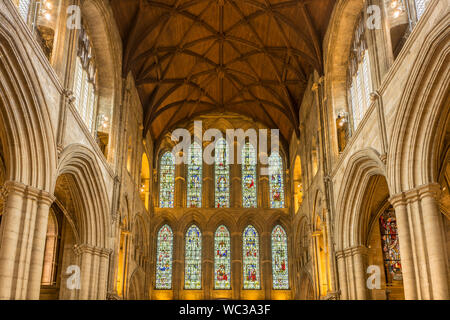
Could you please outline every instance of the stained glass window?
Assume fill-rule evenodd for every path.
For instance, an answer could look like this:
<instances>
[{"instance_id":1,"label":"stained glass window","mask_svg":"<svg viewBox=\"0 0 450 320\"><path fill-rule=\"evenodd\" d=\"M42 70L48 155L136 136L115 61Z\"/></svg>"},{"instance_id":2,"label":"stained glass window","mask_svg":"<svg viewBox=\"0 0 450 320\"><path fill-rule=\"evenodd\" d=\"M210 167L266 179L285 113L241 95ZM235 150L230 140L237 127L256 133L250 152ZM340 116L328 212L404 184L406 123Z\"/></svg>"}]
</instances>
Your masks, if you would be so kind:
<instances>
[{"instance_id":1,"label":"stained glass window","mask_svg":"<svg viewBox=\"0 0 450 320\"><path fill-rule=\"evenodd\" d=\"M158 232L157 243L157 251L156 274L156 289L172 289L172 270L173 248L173 233L171 229L168 225L164 225Z\"/></svg>"},{"instance_id":2,"label":"stained glass window","mask_svg":"<svg viewBox=\"0 0 450 320\"><path fill-rule=\"evenodd\" d=\"M391 207L383 213L380 217L380 229L384 262L385 266L386 278L386 283L390 283L394 280L402 280L402 269L400 255L399 242L397 230L396 218L394 209Z\"/></svg>"},{"instance_id":3,"label":"stained glass window","mask_svg":"<svg viewBox=\"0 0 450 320\"><path fill-rule=\"evenodd\" d=\"M244 208L256 208L257 206L257 168L256 153L255 149L252 144L246 143L242 151L242 198Z\"/></svg>"},{"instance_id":4,"label":"stained glass window","mask_svg":"<svg viewBox=\"0 0 450 320\"><path fill-rule=\"evenodd\" d=\"M285 231L282 227L278 225L273 229L272 236L272 267L273 289L278 290L289 289L288 262L288 254L287 239L287 235Z\"/></svg>"},{"instance_id":5,"label":"stained glass window","mask_svg":"<svg viewBox=\"0 0 450 320\"><path fill-rule=\"evenodd\" d=\"M284 190L283 169L283 165L282 160L279 154L273 152L269 158L269 176L270 202L271 208L284 208Z\"/></svg>"},{"instance_id":6,"label":"stained glass window","mask_svg":"<svg viewBox=\"0 0 450 320\"><path fill-rule=\"evenodd\" d=\"M215 206L218 208L229 208L229 184L230 186L229 177L229 169L228 148L227 143L224 139L220 139L216 144L215 151Z\"/></svg>"},{"instance_id":7,"label":"stained glass window","mask_svg":"<svg viewBox=\"0 0 450 320\"><path fill-rule=\"evenodd\" d=\"M167 152L161 157L160 164L160 208L174 208L174 197L175 175L175 170L174 157L171 152Z\"/></svg>"},{"instance_id":8,"label":"stained glass window","mask_svg":"<svg viewBox=\"0 0 450 320\"><path fill-rule=\"evenodd\" d=\"M230 234L227 228L223 226L219 226L215 233L214 245L215 253L214 265L215 265L214 273L215 279L215 289L231 289L231 265L230 238Z\"/></svg>"},{"instance_id":9,"label":"stained glass window","mask_svg":"<svg viewBox=\"0 0 450 320\"><path fill-rule=\"evenodd\" d=\"M196 143L193 143L190 148L188 157L187 188L187 208L201 208L202 204L202 149L200 145Z\"/></svg>"},{"instance_id":10,"label":"stained glass window","mask_svg":"<svg viewBox=\"0 0 450 320\"><path fill-rule=\"evenodd\" d=\"M186 234L185 253L185 289L201 289L201 276L202 254L202 238L200 229L197 226L193 225L188 230Z\"/></svg>"},{"instance_id":11,"label":"stained glass window","mask_svg":"<svg viewBox=\"0 0 450 320\"><path fill-rule=\"evenodd\" d=\"M244 231L243 238L243 271L244 289L260 289L260 281L259 258L259 238L257 230L253 226L249 225Z\"/></svg>"}]
</instances>

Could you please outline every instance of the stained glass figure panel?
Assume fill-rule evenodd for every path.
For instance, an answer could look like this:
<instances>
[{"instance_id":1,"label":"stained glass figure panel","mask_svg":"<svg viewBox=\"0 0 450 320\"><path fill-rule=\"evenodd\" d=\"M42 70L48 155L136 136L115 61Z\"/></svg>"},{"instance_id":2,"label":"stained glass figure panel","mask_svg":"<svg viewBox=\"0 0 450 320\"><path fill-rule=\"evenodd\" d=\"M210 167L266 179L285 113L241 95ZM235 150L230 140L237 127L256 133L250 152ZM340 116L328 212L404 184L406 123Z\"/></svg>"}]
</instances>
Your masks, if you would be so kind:
<instances>
[{"instance_id":1,"label":"stained glass figure panel","mask_svg":"<svg viewBox=\"0 0 450 320\"><path fill-rule=\"evenodd\" d=\"M221 139L217 141L215 148L215 208L229 208L230 189L229 172L228 148L227 143L225 139Z\"/></svg>"},{"instance_id":2,"label":"stained glass figure panel","mask_svg":"<svg viewBox=\"0 0 450 320\"><path fill-rule=\"evenodd\" d=\"M174 198L175 176L175 170L174 157L171 152L167 152L161 157L160 164L160 208L174 208Z\"/></svg>"},{"instance_id":3,"label":"stained glass figure panel","mask_svg":"<svg viewBox=\"0 0 450 320\"><path fill-rule=\"evenodd\" d=\"M185 244L185 289L201 289L202 251L202 237L200 229L194 225L190 227L186 233Z\"/></svg>"},{"instance_id":4,"label":"stained glass figure panel","mask_svg":"<svg viewBox=\"0 0 450 320\"><path fill-rule=\"evenodd\" d=\"M244 289L252 290L253 289L260 289L260 272L259 249L259 236L257 231L254 227L250 225L244 230L243 239L243 271Z\"/></svg>"},{"instance_id":5,"label":"stained glass figure panel","mask_svg":"<svg viewBox=\"0 0 450 320\"><path fill-rule=\"evenodd\" d=\"M157 243L157 250L156 273L156 289L172 289L172 270L173 248L173 234L172 230L168 225L164 225L158 232Z\"/></svg>"},{"instance_id":6,"label":"stained glass figure panel","mask_svg":"<svg viewBox=\"0 0 450 320\"><path fill-rule=\"evenodd\" d=\"M285 290L289 289L288 257L287 235L285 231L282 227L278 225L273 229L272 236L272 267L273 289L278 290Z\"/></svg>"},{"instance_id":7,"label":"stained glass figure panel","mask_svg":"<svg viewBox=\"0 0 450 320\"><path fill-rule=\"evenodd\" d=\"M215 281L215 289L231 289L231 262L230 239L230 234L228 230L225 226L222 225L218 227L215 233L214 243L215 253L214 265L215 265L214 273Z\"/></svg>"},{"instance_id":8,"label":"stained glass figure panel","mask_svg":"<svg viewBox=\"0 0 450 320\"><path fill-rule=\"evenodd\" d=\"M390 283L394 280L402 280L402 268L401 263L399 243L396 220L395 212L393 208L388 208L380 217L380 229L382 245L383 256L384 260L387 283Z\"/></svg>"},{"instance_id":9,"label":"stained glass figure panel","mask_svg":"<svg viewBox=\"0 0 450 320\"><path fill-rule=\"evenodd\" d=\"M190 147L188 156L187 189L187 208L201 208L202 204L202 163L203 165L202 156L202 149L200 145L194 142Z\"/></svg>"},{"instance_id":10,"label":"stained glass figure panel","mask_svg":"<svg viewBox=\"0 0 450 320\"><path fill-rule=\"evenodd\" d=\"M278 153L272 153L269 159L269 182L270 202L271 208L284 208L284 186L283 169L283 165L281 157Z\"/></svg>"},{"instance_id":11,"label":"stained glass figure panel","mask_svg":"<svg viewBox=\"0 0 450 320\"><path fill-rule=\"evenodd\" d=\"M252 144L246 143L242 151L242 200L244 208L257 208L257 166L256 153L255 149Z\"/></svg>"}]
</instances>

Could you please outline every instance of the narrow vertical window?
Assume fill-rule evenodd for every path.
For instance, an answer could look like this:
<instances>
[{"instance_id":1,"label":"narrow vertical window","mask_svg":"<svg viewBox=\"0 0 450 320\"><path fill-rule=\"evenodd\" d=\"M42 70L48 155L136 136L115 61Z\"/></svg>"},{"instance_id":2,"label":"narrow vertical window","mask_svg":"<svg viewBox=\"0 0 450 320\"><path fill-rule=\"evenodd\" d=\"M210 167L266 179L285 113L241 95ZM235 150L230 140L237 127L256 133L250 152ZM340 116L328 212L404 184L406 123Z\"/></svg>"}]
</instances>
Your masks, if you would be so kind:
<instances>
[{"instance_id":1,"label":"narrow vertical window","mask_svg":"<svg viewBox=\"0 0 450 320\"><path fill-rule=\"evenodd\" d=\"M202 204L202 149L199 144L193 143L190 148L188 157L187 188L187 208L201 208Z\"/></svg>"},{"instance_id":2,"label":"narrow vertical window","mask_svg":"<svg viewBox=\"0 0 450 320\"><path fill-rule=\"evenodd\" d=\"M246 143L242 151L242 202L244 208L257 208L257 176L257 168L256 153L255 149L252 144Z\"/></svg>"},{"instance_id":3,"label":"narrow vertical window","mask_svg":"<svg viewBox=\"0 0 450 320\"><path fill-rule=\"evenodd\" d=\"M175 168L174 159L173 153L167 152L161 157L160 164L160 208L173 208L174 206Z\"/></svg>"},{"instance_id":4,"label":"narrow vertical window","mask_svg":"<svg viewBox=\"0 0 450 320\"><path fill-rule=\"evenodd\" d=\"M402 270L400 252L399 243L395 213L393 208L391 207L384 212L380 217L380 229L385 269L386 281L387 284L392 284L392 281L402 281Z\"/></svg>"},{"instance_id":5,"label":"narrow vertical window","mask_svg":"<svg viewBox=\"0 0 450 320\"><path fill-rule=\"evenodd\" d=\"M229 202L230 192L229 187L230 183L229 178L229 158L228 147L227 143L224 139L220 139L216 144L215 149L215 204L216 208L229 208Z\"/></svg>"},{"instance_id":6,"label":"narrow vertical window","mask_svg":"<svg viewBox=\"0 0 450 320\"><path fill-rule=\"evenodd\" d=\"M87 34L86 30L82 28L79 34L77 55L75 63L75 70L73 88L75 99L75 106L81 118L90 131L92 131L95 117L96 108L95 104L96 100L95 94L97 73L96 71L95 60L93 56L90 38Z\"/></svg>"},{"instance_id":7,"label":"narrow vertical window","mask_svg":"<svg viewBox=\"0 0 450 320\"><path fill-rule=\"evenodd\" d=\"M244 231L243 238L243 271L244 289L260 289L260 272L259 249L259 238L257 230L253 226L249 225Z\"/></svg>"},{"instance_id":8,"label":"narrow vertical window","mask_svg":"<svg viewBox=\"0 0 450 320\"><path fill-rule=\"evenodd\" d=\"M193 225L188 230L186 234L185 242L185 289L201 289L202 251L202 238L200 229L197 226Z\"/></svg>"},{"instance_id":9,"label":"narrow vertical window","mask_svg":"<svg viewBox=\"0 0 450 320\"><path fill-rule=\"evenodd\" d=\"M158 232L157 241L157 250L156 273L156 289L172 289L172 279L173 239L173 234L172 230L168 225L164 225Z\"/></svg>"},{"instance_id":10,"label":"narrow vertical window","mask_svg":"<svg viewBox=\"0 0 450 320\"><path fill-rule=\"evenodd\" d=\"M18 9L21 16L24 20L26 22L28 22L28 18L30 5L30 0L19 0Z\"/></svg>"},{"instance_id":11,"label":"narrow vertical window","mask_svg":"<svg viewBox=\"0 0 450 320\"><path fill-rule=\"evenodd\" d=\"M285 290L289 289L288 259L287 235L285 231L282 227L278 225L273 229L272 236L272 269L273 289L278 290Z\"/></svg>"},{"instance_id":12,"label":"narrow vertical window","mask_svg":"<svg viewBox=\"0 0 450 320\"><path fill-rule=\"evenodd\" d=\"M362 14L355 29L350 54L347 74L349 103L352 110L353 120L353 126L355 130L357 129L359 124L363 118L371 103L370 95L372 86L371 82L370 65L369 52L366 41L365 32L364 15Z\"/></svg>"},{"instance_id":13,"label":"narrow vertical window","mask_svg":"<svg viewBox=\"0 0 450 320\"><path fill-rule=\"evenodd\" d=\"M417 15L417 20L419 20L425 12L428 1L429 0L415 0L415 4Z\"/></svg>"},{"instance_id":14,"label":"narrow vertical window","mask_svg":"<svg viewBox=\"0 0 450 320\"><path fill-rule=\"evenodd\" d=\"M284 208L284 186L283 169L283 165L281 157L278 153L272 153L269 159L269 180L270 204L271 208Z\"/></svg>"},{"instance_id":15,"label":"narrow vertical window","mask_svg":"<svg viewBox=\"0 0 450 320\"><path fill-rule=\"evenodd\" d=\"M231 289L231 262L230 239L230 234L227 228L223 225L219 226L215 233L214 244L215 254L214 265L215 289Z\"/></svg>"}]
</instances>

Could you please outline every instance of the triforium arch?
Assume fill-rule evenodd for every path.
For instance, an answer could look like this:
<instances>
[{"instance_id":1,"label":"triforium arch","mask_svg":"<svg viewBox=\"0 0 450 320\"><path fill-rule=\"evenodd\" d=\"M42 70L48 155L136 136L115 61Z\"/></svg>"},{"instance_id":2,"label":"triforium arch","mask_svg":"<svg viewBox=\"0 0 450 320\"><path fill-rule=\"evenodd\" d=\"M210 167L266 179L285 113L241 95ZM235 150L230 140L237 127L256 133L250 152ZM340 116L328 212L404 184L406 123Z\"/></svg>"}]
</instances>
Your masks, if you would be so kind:
<instances>
[{"instance_id":1,"label":"triforium arch","mask_svg":"<svg viewBox=\"0 0 450 320\"><path fill-rule=\"evenodd\" d=\"M447 255L442 227L441 212L439 208L441 189L438 182L443 156L446 150L450 112L449 103L449 45L448 14L445 19L438 21L422 45L400 101L391 139L387 170L393 192L391 202L394 206L397 214L399 233L401 239L400 246L402 254L405 292L406 299L449 299L449 280ZM420 247L427 247L420 258L414 256L413 251ZM409 220L409 216L420 217L420 221L415 219ZM427 265L422 264L421 259L429 261ZM416 276L420 271L421 277Z\"/></svg>"}]
</instances>

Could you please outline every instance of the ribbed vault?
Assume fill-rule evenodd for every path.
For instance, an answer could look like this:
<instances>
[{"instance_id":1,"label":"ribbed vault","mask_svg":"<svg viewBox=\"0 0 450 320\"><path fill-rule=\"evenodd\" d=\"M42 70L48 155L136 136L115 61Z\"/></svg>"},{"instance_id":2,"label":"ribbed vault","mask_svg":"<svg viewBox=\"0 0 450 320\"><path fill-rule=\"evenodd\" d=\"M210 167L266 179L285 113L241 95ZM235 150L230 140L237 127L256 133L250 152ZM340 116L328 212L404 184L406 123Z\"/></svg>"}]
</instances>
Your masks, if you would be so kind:
<instances>
[{"instance_id":1,"label":"ribbed vault","mask_svg":"<svg viewBox=\"0 0 450 320\"><path fill-rule=\"evenodd\" d=\"M156 0L111 0L112 5L124 44L123 74L133 73L144 108L144 130L150 130L154 138L158 139L164 132L182 119L190 119L196 116L214 111L234 112L245 115L272 128L278 128L287 141L294 130L298 133L298 110L308 77L315 70L322 71L322 41L335 0Z\"/></svg>"}]
</instances>

